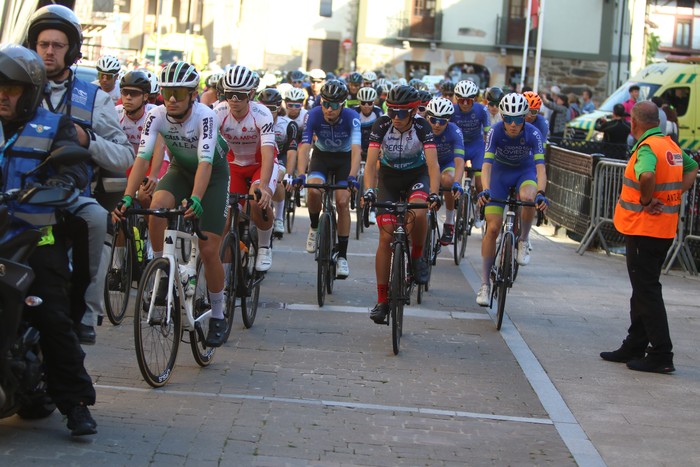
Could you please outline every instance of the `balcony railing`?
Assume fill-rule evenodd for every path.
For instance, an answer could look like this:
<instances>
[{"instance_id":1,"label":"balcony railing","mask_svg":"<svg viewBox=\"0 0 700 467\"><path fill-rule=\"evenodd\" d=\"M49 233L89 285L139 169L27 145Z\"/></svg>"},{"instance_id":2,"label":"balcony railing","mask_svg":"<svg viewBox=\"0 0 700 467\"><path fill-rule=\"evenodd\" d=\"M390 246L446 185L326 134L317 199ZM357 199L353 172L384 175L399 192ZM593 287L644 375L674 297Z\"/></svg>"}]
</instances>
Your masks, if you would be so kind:
<instances>
[{"instance_id":1,"label":"balcony railing","mask_svg":"<svg viewBox=\"0 0 700 467\"><path fill-rule=\"evenodd\" d=\"M410 12L404 12L397 16L388 18L387 25L387 37L396 39L402 41L408 40L409 41L440 42L442 34L442 12L436 12L434 16L424 17L411 17Z\"/></svg>"}]
</instances>

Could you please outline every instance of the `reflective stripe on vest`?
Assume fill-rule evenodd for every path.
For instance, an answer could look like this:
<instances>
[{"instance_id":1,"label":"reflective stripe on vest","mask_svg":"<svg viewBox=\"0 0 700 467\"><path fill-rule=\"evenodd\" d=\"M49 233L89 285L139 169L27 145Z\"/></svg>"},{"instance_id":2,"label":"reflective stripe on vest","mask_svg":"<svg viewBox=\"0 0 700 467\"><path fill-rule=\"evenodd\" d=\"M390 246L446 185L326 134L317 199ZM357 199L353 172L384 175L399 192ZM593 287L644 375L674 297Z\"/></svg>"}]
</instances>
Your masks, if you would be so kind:
<instances>
[{"instance_id":1,"label":"reflective stripe on vest","mask_svg":"<svg viewBox=\"0 0 700 467\"><path fill-rule=\"evenodd\" d=\"M70 107L70 115L73 121L88 127L92 128L93 124L93 111L96 97L99 87L91 83L86 82L79 79L75 79L72 84L72 89Z\"/></svg>"}]
</instances>

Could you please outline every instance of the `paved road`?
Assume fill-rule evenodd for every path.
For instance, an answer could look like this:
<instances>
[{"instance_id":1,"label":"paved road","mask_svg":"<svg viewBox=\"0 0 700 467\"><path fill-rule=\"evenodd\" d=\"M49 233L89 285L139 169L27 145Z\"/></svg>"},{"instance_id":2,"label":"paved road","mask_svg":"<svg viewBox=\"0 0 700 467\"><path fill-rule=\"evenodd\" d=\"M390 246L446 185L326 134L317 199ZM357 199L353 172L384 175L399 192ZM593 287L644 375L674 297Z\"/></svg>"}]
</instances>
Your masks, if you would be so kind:
<instances>
[{"instance_id":1,"label":"paved road","mask_svg":"<svg viewBox=\"0 0 700 467\"><path fill-rule=\"evenodd\" d=\"M474 305L480 267L479 235L469 241L466 261L458 268L444 250L423 304L409 308L399 357L392 354L390 328L373 324L367 314L376 299L373 267L377 230L350 244L350 279L339 282L322 310L315 305L315 262L302 250L309 220L299 215L295 231L275 244L274 265L262 286L263 303L254 326L246 331L238 319L228 344L218 351L213 365L202 370L194 362L187 346L183 346L171 381L164 389L152 390L142 381L134 357L131 318L118 328L107 324L98 329L98 345L86 347L88 367L98 389L98 402L93 412L99 424L97 436L72 441L58 413L41 422L26 422L15 417L0 421L0 465L253 465L257 466L356 465L635 465L699 465L697 442L700 389L698 281L675 274L662 278L676 350L675 376L637 373L599 359L599 351L617 348L626 330L629 290L623 258L590 252L581 257L574 252L578 244L554 236L546 227L533 236L533 263L522 271L508 298L508 313L500 334L487 310Z\"/></svg>"}]
</instances>

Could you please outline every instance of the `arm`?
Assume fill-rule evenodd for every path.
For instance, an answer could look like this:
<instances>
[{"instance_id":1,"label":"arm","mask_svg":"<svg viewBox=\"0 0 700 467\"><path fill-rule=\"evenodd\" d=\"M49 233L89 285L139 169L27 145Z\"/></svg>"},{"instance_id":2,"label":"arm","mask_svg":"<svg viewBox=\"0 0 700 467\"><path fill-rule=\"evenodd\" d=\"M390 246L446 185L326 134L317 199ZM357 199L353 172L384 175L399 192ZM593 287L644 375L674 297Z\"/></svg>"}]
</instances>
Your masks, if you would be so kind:
<instances>
[{"instance_id":1,"label":"arm","mask_svg":"<svg viewBox=\"0 0 700 467\"><path fill-rule=\"evenodd\" d=\"M424 147L424 151L429 174L430 182L430 193L439 193L440 181L440 170L438 161L437 156L437 151L435 145L431 146Z\"/></svg>"},{"instance_id":2,"label":"arm","mask_svg":"<svg viewBox=\"0 0 700 467\"><path fill-rule=\"evenodd\" d=\"M70 165L62 165L55 168L60 178L72 184L76 187L82 190L89 184L89 175L87 161ZM78 137L74 125L69 117L65 115L60 118L58 130L51 149L52 151L61 147L78 146Z\"/></svg>"},{"instance_id":3,"label":"arm","mask_svg":"<svg viewBox=\"0 0 700 467\"><path fill-rule=\"evenodd\" d=\"M301 175L306 173L306 170L308 165L308 161L310 149L310 143L302 143L299 149L298 153L297 170L297 174Z\"/></svg>"},{"instance_id":4,"label":"arm","mask_svg":"<svg viewBox=\"0 0 700 467\"><path fill-rule=\"evenodd\" d=\"M275 152L275 146L265 145L261 147L262 160L261 163L261 172L260 181L261 199L257 202L261 209L265 209L271 205L272 195L273 194L270 190L269 185L274 166Z\"/></svg>"},{"instance_id":5,"label":"arm","mask_svg":"<svg viewBox=\"0 0 700 467\"><path fill-rule=\"evenodd\" d=\"M133 149L119 123L115 107L109 95L99 89L96 96L93 114L93 130L90 134L91 140L88 147L94 162L99 166L111 172L123 173L134 163L134 154Z\"/></svg>"}]
</instances>

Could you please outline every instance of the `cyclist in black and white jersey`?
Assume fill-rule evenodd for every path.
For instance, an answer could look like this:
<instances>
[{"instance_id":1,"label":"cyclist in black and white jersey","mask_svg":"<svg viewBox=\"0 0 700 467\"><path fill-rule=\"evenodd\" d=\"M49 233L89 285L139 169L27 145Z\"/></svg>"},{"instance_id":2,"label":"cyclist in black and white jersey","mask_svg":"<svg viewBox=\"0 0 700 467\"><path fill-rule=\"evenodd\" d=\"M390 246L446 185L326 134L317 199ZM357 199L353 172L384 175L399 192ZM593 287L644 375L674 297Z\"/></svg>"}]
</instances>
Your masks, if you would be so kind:
<instances>
[{"instance_id":1,"label":"cyclist in black and white jersey","mask_svg":"<svg viewBox=\"0 0 700 467\"><path fill-rule=\"evenodd\" d=\"M303 106L304 101L306 98L306 93L302 88L290 88L285 94L284 99L286 111L286 116L297 124L298 128L298 136L297 141L299 145L301 141L301 136L306 126L308 118L308 111Z\"/></svg>"},{"instance_id":2,"label":"cyclist in black and white jersey","mask_svg":"<svg viewBox=\"0 0 700 467\"><path fill-rule=\"evenodd\" d=\"M375 89L371 87L363 87L358 92L357 97L359 102L358 106L352 108L358 112L360 121L361 139L361 151L362 161L367 161L367 152L369 145L369 139L373 124L380 117L385 114L381 108L373 103L377 100L377 93ZM376 209L372 207L369 216L369 224L376 224ZM376 187L376 178L372 186Z\"/></svg>"}]
</instances>

